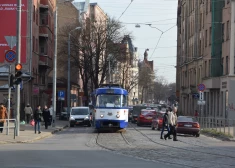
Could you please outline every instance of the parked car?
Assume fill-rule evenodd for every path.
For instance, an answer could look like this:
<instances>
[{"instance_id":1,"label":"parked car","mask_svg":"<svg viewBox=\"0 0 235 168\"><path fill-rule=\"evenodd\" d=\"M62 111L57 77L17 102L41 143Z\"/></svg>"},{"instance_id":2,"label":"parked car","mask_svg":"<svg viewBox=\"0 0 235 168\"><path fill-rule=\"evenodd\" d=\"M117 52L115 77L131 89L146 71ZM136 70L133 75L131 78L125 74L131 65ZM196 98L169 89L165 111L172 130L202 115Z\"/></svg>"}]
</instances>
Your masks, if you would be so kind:
<instances>
[{"instance_id":1,"label":"parked car","mask_svg":"<svg viewBox=\"0 0 235 168\"><path fill-rule=\"evenodd\" d=\"M163 115L166 113L164 111L161 111L157 112L155 117L153 117L151 125L152 130L158 129L156 130L161 130L163 122Z\"/></svg>"},{"instance_id":2,"label":"parked car","mask_svg":"<svg viewBox=\"0 0 235 168\"><path fill-rule=\"evenodd\" d=\"M141 112L138 117L137 122L137 126L146 125L151 125L152 123L152 119L156 116L157 112L155 110L151 109L147 109L149 108L145 109L142 109Z\"/></svg>"},{"instance_id":3,"label":"parked car","mask_svg":"<svg viewBox=\"0 0 235 168\"><path fill-rule=\"evenodd\" d=\"M70 125L70 127L74 127L76 125L86 125L90 127L91 125L91 115L92 115L90 111L89 107L72 107L71 109L69 121Z\"/></svg>"},{"instance_id":4,"label":"parked car","mask_svg":"<svg viewBox=\"0 0 235 168\"><path fill-rule=\"evenodd\" d=\"M197 137L201 136L200 135L200 125L197 120L193 117L189 116L179 116L177 120L177 123L176 130L178 134L188 134L193 135Z\"/></svg>"},{"instance_id":5,"label":"parked car","mask_svg":"<svg viewBox=\"0 0 235 168\"><path fill-rule=\"evenodd\" d=\"M59 116L59 120L68 120L69 118L69 113L67 111L67 107L63 107L62 111Z\"/></svg>"}]
</instances>

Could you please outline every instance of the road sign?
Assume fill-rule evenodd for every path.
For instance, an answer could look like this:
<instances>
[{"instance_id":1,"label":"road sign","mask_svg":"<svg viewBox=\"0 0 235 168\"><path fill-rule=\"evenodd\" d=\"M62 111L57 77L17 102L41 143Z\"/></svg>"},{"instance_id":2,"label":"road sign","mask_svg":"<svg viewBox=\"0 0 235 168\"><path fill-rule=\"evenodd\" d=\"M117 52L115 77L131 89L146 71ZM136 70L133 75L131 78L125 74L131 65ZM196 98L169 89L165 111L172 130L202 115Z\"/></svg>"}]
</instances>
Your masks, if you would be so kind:
<instances>
[{"instance_id":1,"label":"road sign","mask_svg":"<svg viewBox=\"0 0 235 168\"><path fill-rule=\"evenodd\" d=\"M199 100L203 101L204 99L204 92L200 91L199 94Z\"/></svg>"},{"instance_id":2,"label":"road sign","mask_svg":"<svg viewBox=\"0 0 235 168\"><path fill-rule=\"evenodd\" d=\"M58 99L61 100L65 100L65 91L58 91Z\"/></svg>"},{"instance_id":3,"label":"road sign","mask_svg":"<svg viewBox=\"0 0 235 168\"><path fill-rule=\"evenodd\" d=\"M193 95L192 95L194 99L199 99L199 93L193 93Z\"/></svg>"},{"instance_id":4,"label":"road sign","mask_svg":"<svg viewBox=\"0 0 235 168\"><path fill-rule=\"evenodd\" d=\"M198 103L197 101L198 105L205 105L205 101L199 100L198 99Z\"/></svg>"},{"instance_id":5,"label":"road sign","mask_svg":"<svg viewBox=\"0 0 235 168\"><path fill-rule=\"evenodd\" d=\"M5 55L5 59L6 61L11 63L15 61L16 59L16 52L13 50L10 50L6 51Z\"/></svg>"},{"instance_id":6,"label":"road sign","mask_svg":"<svg viewBox=\"0 0 235 168\"><path fill-rule=\"evenodd\" d=\"M198 87L198 91L199 91L203 92L206 88L204 84L199 84Z\"/></svg>"}]
</instances>

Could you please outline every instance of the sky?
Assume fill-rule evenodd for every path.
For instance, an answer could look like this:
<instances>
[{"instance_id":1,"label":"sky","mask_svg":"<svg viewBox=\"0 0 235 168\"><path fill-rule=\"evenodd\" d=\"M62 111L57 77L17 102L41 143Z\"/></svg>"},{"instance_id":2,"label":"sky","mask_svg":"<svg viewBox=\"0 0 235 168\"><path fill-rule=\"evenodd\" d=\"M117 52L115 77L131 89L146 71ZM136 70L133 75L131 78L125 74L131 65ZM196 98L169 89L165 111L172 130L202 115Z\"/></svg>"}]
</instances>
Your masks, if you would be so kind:
<instances>
[{"instance_id":1,"label":"sky","mask_svg":"<svg viewBox=\"0 0 235 168\"><path fill-rule=\"evenodd\" d=\"M154 69L156 76L162 76L166 79L168 83L174 83L176 80L176 67L177 37L177 28L176 24L177 18L177 0L90 0L90 3L96 2L100 7L106 13L111 17L115 17L117 19L125 25L128 32L131 32L134 38L132 41L134 46L138 48L139 57L142 61L144 57L143 56L145 49L149 48L148 56L148 60L154 60ZM86 0L75 0L78 2L83 2ZM136 24L140 24L140 28L136 28ZM148 25L145 24L151 24L151 27Z\"/></svg>"}]
</instances>

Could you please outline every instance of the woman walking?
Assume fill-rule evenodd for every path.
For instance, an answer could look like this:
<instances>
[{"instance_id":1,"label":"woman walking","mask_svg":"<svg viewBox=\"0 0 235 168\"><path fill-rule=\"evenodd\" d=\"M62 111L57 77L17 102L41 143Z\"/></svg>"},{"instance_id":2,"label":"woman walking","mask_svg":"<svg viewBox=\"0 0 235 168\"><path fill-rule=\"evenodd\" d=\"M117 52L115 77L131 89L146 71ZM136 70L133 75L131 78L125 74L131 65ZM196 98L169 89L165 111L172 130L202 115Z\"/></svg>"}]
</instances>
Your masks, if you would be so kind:
<instances>
[{"instance_id":1,"label":"woman walking","mask_svg":"<svg viewBox=\"0 0 235 168\"><path fill-rule=\"evenodd\" d=\"M45 104L43 111L42 115L43 113L43 117L45 124L45 129L48 129L48 126L50 122L50 112L47 106Z\"/></svg>"},{"instance_id":2,"label":"woman walking","mask_svg":"<svg viewBox=\"0 0 235 168\"><path fill-rule=\"evenodd\" d=\"M41 133L40 128L40 124L42 116L41 106L39 105L38 104L36 111L35 109L34 113L33 117L34 115L35 125L35 133L36 135L37 128L38 126L38 134L40 134Z\"/></svg>"}]
</instances>

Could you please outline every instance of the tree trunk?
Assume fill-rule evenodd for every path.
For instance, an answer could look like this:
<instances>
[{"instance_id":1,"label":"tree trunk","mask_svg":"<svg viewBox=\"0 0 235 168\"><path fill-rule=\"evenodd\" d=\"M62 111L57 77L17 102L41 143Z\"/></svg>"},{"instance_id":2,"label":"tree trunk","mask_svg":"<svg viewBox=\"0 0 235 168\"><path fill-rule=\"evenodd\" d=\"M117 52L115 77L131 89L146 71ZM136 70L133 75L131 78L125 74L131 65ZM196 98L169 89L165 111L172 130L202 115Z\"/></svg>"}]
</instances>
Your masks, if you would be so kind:
<instances>
[{"instance_id":1,"label":"tree trunk","mask_svg":"<svg viewBox=\"0 0 235 168\"><path fill-rule=\"evenodd\" d=\"M141 104L143 103L144 93L144 87L142 87L142 93Z\"/></svg>"}]
</instances>

